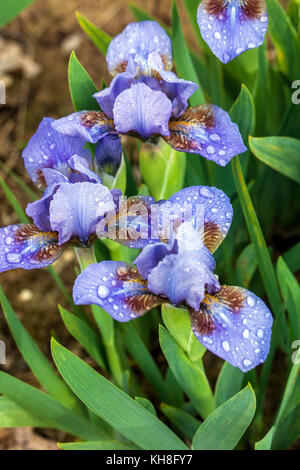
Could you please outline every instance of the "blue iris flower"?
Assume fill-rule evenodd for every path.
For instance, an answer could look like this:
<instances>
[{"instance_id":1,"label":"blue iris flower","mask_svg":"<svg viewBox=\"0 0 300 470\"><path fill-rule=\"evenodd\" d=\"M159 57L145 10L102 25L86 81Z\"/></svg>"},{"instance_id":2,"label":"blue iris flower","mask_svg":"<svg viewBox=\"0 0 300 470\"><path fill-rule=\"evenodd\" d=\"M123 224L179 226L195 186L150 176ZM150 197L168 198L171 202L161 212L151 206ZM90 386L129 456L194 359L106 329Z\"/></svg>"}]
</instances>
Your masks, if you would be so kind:
<instances>
[{"instance_id":1,"label":"blue iris flower","mask_svg":"<svg viewBox=\"0 0 300 470\"><path fill-rule=\"evenodd\" d=\"M214 105L204 105L188 109L188 100L198 87L195 83L178 78L172 71L172 51L171 40L161 26L151 20L142 22L129 24L122 33L113 39L109 46L107 54L107 62L109 70L114 76L110 86L94 95L102 111L81 111L60 119L53 123L54 128L67 136L81 138L93 143L99 142L108 135L130 134L148 141L161 135L172 148L179 151L195 153L224 166L236 155L247 151L237 125L232 122L227 112Z\"/></svg>"},{"instance_id":2,"label":"blue iris flower","mask_svg":"<svg viewBox=\"0 0 300 470\"><path fill-rule=\"evenodd\" d=\"M95 304L100 306L118 321L125 322L143 315L155 306L168 302L176 306L184 306L189 310L193 332L199 341L209 350L245 372L255 367L266 359L270 344L272 321L272 315L264 302L251 292L241 287L220 285L218 277L214 274L215 264L212 254L218 247L228 232L231 224L233 213L229 199L222 191L211 187L198 186L184 189L175 194L167 201L159 203L160 213L159 221L163 217L164 211L169 211L172 206L176 207L175 214L184 213L189 215L182 220L179 216L173 219L173 230L169 241L150 240L132 265L116 261L106 261L91 265L79 275L75 282L73 296L76 304ZM202 211L197 211L200 205Z\"/></svg>"}]
</instances>

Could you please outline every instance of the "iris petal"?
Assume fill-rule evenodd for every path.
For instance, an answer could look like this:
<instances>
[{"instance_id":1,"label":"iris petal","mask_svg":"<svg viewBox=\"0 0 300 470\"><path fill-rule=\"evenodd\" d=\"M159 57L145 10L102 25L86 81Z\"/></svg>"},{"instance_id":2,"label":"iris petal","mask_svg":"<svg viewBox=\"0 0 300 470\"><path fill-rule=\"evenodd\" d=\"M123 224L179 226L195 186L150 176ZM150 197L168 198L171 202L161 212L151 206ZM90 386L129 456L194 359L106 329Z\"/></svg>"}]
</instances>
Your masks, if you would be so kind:
<instances>
[{"instance_id":1,"label":"iris petal","mask_svg":"<svg viewBox=\"0 0 300 470\"><path fill-rule=\"evenodd\" d=\"M0 229L0 272L12 269L22 268L25 269L32 269L45 267L53 263L62 253L65 247L58 245L58 232L41 232L35 225L29 224L20 224L6 227Z\"/></svg>"},{"instance_id":2,"label":"iris petal","mask_svg":"<svg viewBox=\"0 0 300 470\"><path fill-rule=\"evenodd\" d=\"M67 183L60 185L53 197L50 206L50 220L51 228L59 233L59 243L62 244L68 241L72 238L78 238L82 244L88 244L90 236L96 234L96 226L99 220L107 212L114 208L114 204L112 196L110 192L104 185L87 182L71 184Z\"/></svg>"},{"instance_id":3,"label":"iris petal","mask_svg":"<svg viewBox=\"0 0 300 470\"><path fill-rule=\"evenodd\" d=\"M208 349L215 354L245 372L255 367L265 361L269 351L271 334L271 329L273 321L272 316L269 310L262 300L252 293L245 289L238 287L234 287L222 286L219 292L213 295L206 295L202 303L199 311L191 311L191 318L193 331L198 340Z\"/></svg>"},{"instance_id":4,"label":"iris petal","mask_svg":"<svg viewBox=\"0 0 300 470\"><path fill-rule=\"evenodd\" d=\"M201 105L201 106L187 109L184 114L177 119L171 119L169 125L170 135L165 137L166 142L174 149L180 151L199 154L209 160L211 160L222 166L226 166L231 159L238 154L244 153L247 149L244 144L237 125L231 121L229 114L215 105Z\"/></svg>"},{"instance_id":5,"label":"iris petal","mask_svg":"<svg viewBox=\"0 0 300 470\"><path fill-rule=\"evenodd\" d=\"M121 322L125 322L142 315L151 309L160 304L165 302L165 300L151 293L147 287L147 282L142 278L134 267L124 262L110 261L105 261L98 264L92 264L78 276L75 282L73 290L73 298L76 305L93 304L98 305L108 312L113 318Z\"/></svg>"},{"instance_id":6,"label":"iris petal","mask_svg":"<svg viewBox=\"0 0 300 470\"><path fill-rule=\"evenodd\" d=\"M155 91L143 83L137 83L121 93L117 98L114 105L114 120L116 128L120 133L136 132L145 140L152 136L157 134L167 136L171 133L167 127L172 113L172 104L165 94L160 91Z\"/></svg>"},{"instance_id":7,"label":"iris petal","mask_svg":"<svg viewBox=\"0 0 300 470\"><path fill-rule=\"evenodd\" d=\"M123 32L114 38L109 45L106 58L109 70L112 76L125 70L128 62L132 58L137 68L143 70L146 65L149 54L153 52L158 52L162 58L166 68L170 69L172 65L172 47L171 40L162 27L157 22L151 21L142 21L144 22L131 23L125 28Z\"/></svg>"},{"instance_id":8,"label":"iris petal","mask_svg":"<svg viewBox=\"0 0 300 470\"><path fill-rule=\"evenodd\" d=\"M80 138L91 143L96 143L103 137L111 133L115 134L116 132L113 121L102 112L92 111L79 111L57 120L52 123L53 128L60 133L68 136Z\"/></svg>"},{"instance_id":9,"label":"iris petal","mask_svg":"<svg viewBox=\"0 0 300 470\"><path fill-rule=\"evenodd\" d=\"M245 51L259 46L263 43L267 29L268 23L268 18L263 0L233 0L229 2L225 0L204 0L199 7L197 17L198 24L203 38L216 56L224 63L227 63Z\"/></svg>"},{"instance_id":10,"label":"iris petal","mask_svg":"<svg viewBox=\"0 0 300 470\"><path fill-rule=\"evenodd\" d=\"M51 118L43 118L35 134L32 136L22 154L25 166L28 173L34 183L41 187L45 187L45 182L42 171L45 168L51 168L57 170L63 174L67 174L68 168L67 160L74 154L79 154L91 164L92 160L89 150L84 148L86 142L82 138L66 136L54 130L53 125L56 121Z\"/></svg>"}]
</instances>

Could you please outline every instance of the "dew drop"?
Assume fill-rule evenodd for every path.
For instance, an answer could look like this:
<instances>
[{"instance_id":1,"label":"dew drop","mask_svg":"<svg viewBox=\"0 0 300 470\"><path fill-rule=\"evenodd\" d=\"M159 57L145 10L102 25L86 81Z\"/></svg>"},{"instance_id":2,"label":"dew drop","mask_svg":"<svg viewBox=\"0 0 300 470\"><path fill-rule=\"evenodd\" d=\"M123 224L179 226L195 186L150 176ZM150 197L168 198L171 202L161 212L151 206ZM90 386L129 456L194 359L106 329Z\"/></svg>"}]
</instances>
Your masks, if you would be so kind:
<instances>
[{"instance_id":1,"label":"dew drop","mask_svg":"<svg viewBox=\"0 0 300 470\"><path fill-rule=\"evenodd\" d=\"M98 292L98 296L101 298L105 298L109 294L109 290L106 286L102 285L100 287L99 285Z\"/></svg>"}]
</instances>

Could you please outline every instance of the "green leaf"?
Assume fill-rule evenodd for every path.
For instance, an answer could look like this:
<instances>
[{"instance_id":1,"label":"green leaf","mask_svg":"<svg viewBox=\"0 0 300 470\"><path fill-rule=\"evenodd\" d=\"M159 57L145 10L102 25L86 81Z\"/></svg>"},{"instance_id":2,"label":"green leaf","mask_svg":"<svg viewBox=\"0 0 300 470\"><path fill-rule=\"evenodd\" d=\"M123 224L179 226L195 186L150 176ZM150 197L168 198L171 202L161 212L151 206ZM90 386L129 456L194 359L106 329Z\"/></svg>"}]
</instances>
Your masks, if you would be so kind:
<instances>
[{"instance_id":1,"label":"green leaf","mask_svg":"<svg viewBox=\"0 0 300 470\"><path fill-rule=\"evenodd\" d=\"M21 205L11 190L5 182L1 176L0 178L0 185L4 192L9 202L21 221L21 223L29 223L30 221Z\"/></svg>"},{"instance_id":2,"label":"green leaf","mask_svg":"<svg viewBox=\"0 0 300 470\"><path fill-rule=\"evenodd\" d=\"M161 410L174 426L177 430L190 439L192 439L195 433L199 427L200 423L197 419L188 413L178 408L162 403L160 407Z\"/></svg>"},{"instance_id":3,"label":"green leaf","mask_svg":"<svg viewBox=\"0 0 300 470\"><path fill-rule=\"evenodd\" d=\"M169 429L165 425L126 394L116 387L81 360L54 340L52 340L52 351L54 360L60 372L70 387L79 398L95 413L114 427L122 434L142 448L145 449L177 450L186 448L185 444Z\"/></svg>"},{"instance_id":4,"label":"green leaf","mask_svg":"<svg viewBox=\"0 0 300 470\"><path fill-rule=\"evenodd\" d=\"M99 50L106 56L107 49L112 39L112 37L100 29L91 22L88 19L78 12L76 12L77 19L80 25L83 30L92 41Z\"/></svg>"},{"instance_id":5,"label":"green leaf","mask_svg":"<svg viewBox=\"0 0 300 470\"><path fill-rule=\"evenodd\" d=\"M190 359L194 361L200 360L207 349L197 340L192 331L191 326L190 316L187 310L180 308L173 307L169 304L164 304L162 307L162 316L164 323L168 330L175 339L181 348L188 354Z\"/></svg>"},{"instance_id":6,"label":"green leaf","mask_svg":"<svg viewBox=\"0 0 300 470\"><path fill-rule=\"evenodd\" d=\"M102 440L107 438L105 433L93 425L84 417L67 408L62 404L53 398L41 391L15 378L4 372L0 371L0 393L5 395L10 399L26 410L35 415L45 423L48 423L51 427L65 431L86 440Z\"/></svg>"},{"instance_id":7,"label":"green leaf","mask_svg":"<svg viewBox=\"0 0 300 470\"><path fill-rule=\"evenodd\" d=\"M155 416L156 416L156 411L153 404L152 405L151 401L145 398L136 396L135 399L135 400L147 410Z\"/></svg>"},{"instance_id":8,"label":"green leaf","mask_svg":"<svg viewBox=\"0 0 300 470\"><path fill-rule=\"evenodd\" d=\"M190 99L191 106L196 106L204 103L205 99L199 78L194 68L194 65L191 58L190 53L185 40L181 26L178 12L176 4L176 0L173 0L172 7L172 33L173 53L178 75L182 77L186 80L189 80L195 83L197 83L199 88L197 90Z\"/></svg>"},{"instance_id":9,"label":"green leaf","mask_svg":"<svg viewBox=\"0 0 300 470\"><path fill-rule=\"evenodd\" d=\"M283 258L285 262L289 267L292 272L296 272L296 271L300 270L300 242L298 242L298 243L288 250L283 256Z\"/></svg>"},{"instance_id":10,"label":"green leaf","mask_svg":"<svg viewBox=\"0 0 300 470\"><path fill-rule=\"evenodd\" d=\"M0 11L0 28L10 21L14 19L17 15L31 4L35 0L1 0Z\"/></svg>"},{"instance_id":11,"label":"green leaf","mask_svg":"<svg viewBox=\"0 0 300 470\"><path fill-rule=\"evenodd\" d=\"M5 396L0 396L0 428L23 427L51 427L49 423L33 414L29 411L23 408Z\"/></svg>"},{"instance_id":12,"label":"green leaf","mask_svg":"<svg viewBox=\"0 0 300 470\"><path fill-rule=\"evenodd\" d=\"M244 376L243 372L239 369L233 366L226 362L224 362L223 366L218 376L215 393L215 399L217 407L221 405L241 390L241 388Z\"/></svg>"},{"instance_id":13,"label":"green leaf","mask_svg":"<svg viewBox=\"0 0 300 470\"><path fill-rule=\"evenodd\" d=\"M250 384L248 386L217 408L200 426L193 439L193 448L197 450L230 450L234 449L242 437L252 420L255 412L256 401L254 392Z\"/></svg>"},{"instance_id":14,"label":"green leaf","mask_svg":"<svg viewBox=\"0 0 300 470\"><path fill-rule=\"evenodd\" d=\"M286 418L282 420L279 427L275 428L275 432L272 440L272 449L276 449L280 450L288 448L291 445L300 437L300 404L298 404L290 413Z\"/></svg>"},{"instance_id":15,"label":"green leaf","mask_svg":"<svg viewBox=\"0 0 300 470\"><path fill-rule=\"evenodd\" d=\"M108 441L90 441L80 442L62 443L58 443L58 447L63 450L138 450L138 447L129 446L117 441L111 440L112 441L106 440Z\"/></svg>"},{"instance_id":16,"label":"green leaf","mask_svg":"<svg viewBox=\"0 0 300 470\"><path fill-rule=\"evenodd\" d=\"M162 376L153 358L138 334L131 322L125 323L120 326L120 330L123 336L125 345L128 350L139 366L154 389L160 401L164 401L168 400L168 395L164 381Z\"/></svg>"},{"instance_id":17,"label":"green leaf","mask_svg":"<svg viewBox=\"0 0 300 470\"><path fill-rule=\"evenodd\" d=\"M256 256L255 249L253 245L254 244L250 244L242 251L237 260L236 267L236 275L238 279L239 283L247 288L249 288L252 278L258 266Z\"/></svg>"},{"instance_id":18,"label":"green leaf","mask_svg":"<svg viewBox=\"0 0 300 470\"><path fill-rule=\"evenodd\" d=\"M32 201L39 199L40 195L36 192L32 190L28 184L13 171L6 167L5 163L0 162L0 166L5 172L8 175L14 180L27 195Z\"/></svg>"},{"instance_id":19,"label":"green leaf","mask_svg":"<svg viewBox=\"0 0 300 470\"><path fill-rule=\"evenodd\" d=\"M56 373L47 359L19 320L12 307L5 295L0 284L0 300L3 311L5 317L11 332L22 355L35 376L44 388L55 398L71 408L78 406L77 399L61 379L59 379Z\"/></svg>"},{"instance_id":20,"label":"green leaf","mask_svg":"<svg viewBox=\"0 0 300 470\"><path fill-rule=\"evenodd\" d=\"M135 3L130 3L130 8L133 14L137 21L155 21L159 23L165 30L167 34L171 35L171 29L167 27L167 26L157 19L149 14L148 12L134 4Z\"/></svg>"},{"instance_id":21,"label":"green leaf","mask_svg":"<svg viewBox=\"0 0 300 470\"><path fill-rule=\"evenodd\" d=\"M269 24L268 29L276 49L278 63L282 72L286 74L290 80L294 80L298 79L300 75L299 46L299 42L297 37L297 33L292 24L289 18L278 0L266 0L266 2L269 18Z\"/></svg>"},{"instance_id":22,"label":"green leaf","mask_svg":"<svg viewBox=\"0 0 300 470\"><path fill-rule=\"evenodd\" d=\"M151 195L157 200L163 199L167 199L176 192L182 189L185 175L186 159L185 153L176 151L170 147L167 143L161 140L157 147L146 145L140 150L139 165L142 177L150 191Z\"/></svg>"},{"instance_id":23,"label":"green leaf","mask_svg":"<svg viewBox=\"0 0 300 470\"><path fill-rule=\"evenodd\" d=\"M300 140L287 137L274 137L268 137L258 138L250 137L249 143L252 153L261 161L272 168L300 184Z\"/></svg>"},{"instance_id":24,"label":"green leaf","mask_svg":"<svg viewBox=\"0 0 300 470\"><path fill-rule=\"evenodd\" d=\"M68 76L70 92L73 104L75 111L88 110L100 110L96 100L91 96L98 91L97 87L87 72L84 68L80 63L77 58L73 50L70 57L68 69Z\"/></svg>"},{"instance_id":25,"label":"green leaf","mask_svg":"<svg viewBox=\"0 0 300 470\"><path fill-rule=\"evenodd\" d=\"M290 323L293 331L292 339L296 339L300 338L300 289L299 284L297 280L293 275L284 261L280 256L277 263L277 275L282 295L285 301L285 304L289 314Z\"/></svg>"},{"instance_id":26,"label":"green leaf","mask_svg":"<svg viewBox=\"0 0 300 470\"><path fill-rule=\"evenodd\" d=\"M80 319L73 314L69 312L65 309L59 305L59 310L63 321L66 327L70 333L86 350L93 359L99 364L102 369L107 370L106 362L103 353L102 343L101 343L99 334L91 327L84 321Z\"/></svg>"},{"instance_id":27,"label":"green leaf","mask_svg":"<svg viewBox=\"0 0 300 470\"><path fill-rule=\"evenodd\" d=\"M183 3L188 16L196 37L202 50L203 50L210 53L210 50L207 44L202 37L197 21L197 14L198 8L200 3L199 0L183 0Z\"/></svg>"},{"instance_id":28,"label":"green leaf","mask_svg":"<svg viewBox=\"0 0 300 470\"><path fill-rule=\"evenodd\" d=\"M161 348L165 356L176 379L182 388L189 397L201 416L204 417L208 416L214 409L214 399L210 387L203 369L202 369L190 361L184 352L164 327L160 325L159 335Z\"/></svg>"},{"instance_id":29,"label":"green leaf","mask_svg":"<svg viewBox=\"0 0 300 470\"><path fill-rule=\"evenodd\" d=\"M121 163L109 189L114 189L116 188L121 190L123 195L124 193L125 195L127 179L127 174L126 163L123 153L122 156Z\"/></svg>"}]
</instances>

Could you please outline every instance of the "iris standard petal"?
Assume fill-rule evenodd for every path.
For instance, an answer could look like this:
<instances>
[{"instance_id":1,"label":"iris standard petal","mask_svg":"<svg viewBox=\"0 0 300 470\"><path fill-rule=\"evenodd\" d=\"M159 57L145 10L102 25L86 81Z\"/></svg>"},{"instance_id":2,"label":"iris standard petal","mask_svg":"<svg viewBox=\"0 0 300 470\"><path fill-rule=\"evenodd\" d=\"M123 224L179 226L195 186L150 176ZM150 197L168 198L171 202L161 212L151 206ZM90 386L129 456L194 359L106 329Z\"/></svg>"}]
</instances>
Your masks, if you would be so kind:
<instances>
[{"instance_id":1,"label":"iris standard petal","mask_svg":"<svg viewBox=\"0 0 300 470\"><path fill-rule=\"evenodd\" d=\"M226 166L231 159L238 154L244 153L247 149L244 144L237 124L232 122L228 113L215 105L202 105L198 107L188 108L183 115L176 119L171 119L169 123L170 135L165 137L166 142L174 149L180 151L199 154L205 158L214 162L222 166Z\"/></svg>"},{"instance_id":2,"label":"iris standard petal","mask_svg":"<svg viewBox=\"0 0 300 470\"><path fill-rule=\"evenodd\" d=\"M35 225L29 224L18 224L0 228L0 272L19 268L28 269L32 269L45 267L53 263L62 253L65 247L58 245L58 232L41 232Z\"/></svg>"},{"instance_id":3,"label":"iris standard petal","mask_svg":"<svg viewBox=\"0 0 300 470\"><path fill-rule=\"evenodd\" d=\"M158 295L166 296L172 304L178 306L184 303L196 310L200 309L200 304L204 297L207 288L211 293L219 289L220 285L213 271L215 264L210 252L204 247L196 251L190 251L182 252L165 256L159 264L152 270L148 276L148 286L151 291Z\"/></svg>"},{"instance_id":4,"label":"iris standard petal","mask_svg":"<svg viewBox=\"0 0 300 470\"><path fill-rule=\"evenodd\" d=\"M141 252L135 260L134 263L137 267L139 272L143 277L143 278L147 279L153 269L168 255L176 252L176 246L171 247L164 243L155 243L157 244L149 245L145 246Z\"/></svg>"},{"instance_id":5,"label":"iris standard petal","mask_svg":"<svg viewBox=\"0 0 300 470\"><path fill-rule=\"evenodd\" d=\"M201 234L201 238L206 247L212 252L216 250L227 234L231 225L233 214L233 210L229 199L223 191L214 187L204 186L194 186L185 188L171 196L168 202L172 204L175 213L181 213L185 221L192 221L195 229Z\"/></svg>"},{"instance_id":6,"label":"iris standard petal","mask_svg":"<svg viewBox=\"0 0 300 470\"><path fill-rule=\"evenodd\" d=\"M41 187L45 187L45 182L42 171L45 168L51 168L57 170L63 174L67 174L68 168L67 161L72 155L77 154L84 158L91 163L92 159L89 150L84 148L86 142L82 138L66 136L54 130L53 125L56 121L51 118L43 118L36 132L31 138L22 153L26 169L33 182Z\"/></svg>"},{"instance_id":7,"label":"iris standard petal","mask_svg":"<svg viewBox=\"0 0 300 470\"><path fill-rule=\"evenodd\" d=\"M165 136L171 135L168 126L172 111L172 104L165 94L160 91L155 91L143 83L137 83L121 93L117 98L114 105L114 121L116 128L120 133L125 134L129 132L137 133L145 140L152 136L157 134Z\"/></svg>"},{"instance_id":8,"label":"iris standard petal","mask_svg":"<svg viewBox=\"0 0 300 470\"><path fill-rule=\"evenodd\" d=\"M198 340L208 349L215 354L245 372L255 367L266 360L269 350L273 319L271 313L263 301L255 295L247 290L239 287L222 286L219 292L213 295L206 295L201 305L200 310L191 312L191 318L193 331Z\"/></svg>"},{"instance_id":9,"label":"iris standard petal","mask_svg":"<svg viewBox=\"0 0 300 470\"><path fill-rule=\"evenodd\" d=\"M212 51L223 63L227 63L245 51L260 46L264 41L268 25L268 17L266 11L264 0L204 0L199 7L197 15L197 20L202 36Z\"/></svg>"},{"instance_id":10,"label":"iris standard petal","mask_svg":"<svg viewBox=\"0 0 300 470\"><path fill-rule=\"evenodd\" d=\"M142 278L134 267L124 262L112 261L104 261L98 264L92 264L78 276L75 282L73 290L73 297L76 305L94 304L98 305L108 312L113 318L121 322L125 322L142 315L151 309L160 304L166 301L155 295L148 290L146 281Z\"/></svg>"},{"instance_id":11,"label":"iris standard petal","mask_svg":"<svg viewBox=\"0 0 300 470\"><path fill-rule=\"evenodd\" d=\"M71 184L67 183L60 185L53 197L50 206L50 222L52 230L59 232L59 243L62 244L74 238L77 239L84 245L88 244L91 235L95 235L96 231L96 226L99 220L107 212L114 208L114 204L112 196L109 190L104 185L87 182Z\"/></svg>"},{"instance_id":12,"label":"iris standard petal","mask_svg":"<svg viewBox=\"0 0 300 470\"><path fill-rule=\"evenodd\" d=\"M113 75L124 71L130 58L134 60L136 67L142 71L147 67L147 60L150 53L154 52L158 52L162 58L166 69L172 68L172 45L171 40L165 31L157 22L151 21L144 21L131 23L123 30L123 32L114 38L109 45L106 58L109 71Z\"/></svg>"},{"instance_id":13,"label":"iris standard petal","mask_svg":"<svg viewBox=\"0 0 300 470\"><path fill-rule=\"evenodd\" d=\"M60 133L69 136L79 138L92 143L96 143L104 136L111 133L116 133L113 121L102 112L92 111L79 111L57 120L52 123L53 128Z\"/></svg>"}]
</instances>

